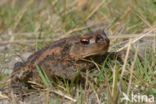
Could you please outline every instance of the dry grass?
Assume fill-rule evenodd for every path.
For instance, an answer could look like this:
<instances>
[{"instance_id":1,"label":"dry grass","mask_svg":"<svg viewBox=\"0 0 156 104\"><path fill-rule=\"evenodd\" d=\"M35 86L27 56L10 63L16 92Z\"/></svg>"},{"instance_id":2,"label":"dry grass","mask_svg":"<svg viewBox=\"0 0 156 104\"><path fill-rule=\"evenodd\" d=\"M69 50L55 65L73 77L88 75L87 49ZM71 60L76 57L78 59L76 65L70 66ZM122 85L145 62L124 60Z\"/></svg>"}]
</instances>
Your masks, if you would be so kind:
<instances>
[{"instance_id":1,"label":"dry grass","mask_svg":"<svg viewBox=\"0 0 156 104\"><path fill-rule=\"evenodd\" d=\"M100 104L104 102L108 104L115 104L119 103L128 104L133 104L134 102L125 101L121 103L121 100L124 94L130 97L132 93L146 95L150 95L154 96L156 102L156 59L156 11L156 2L153 0L144 0L140 1L134 0L126 0L128 1L120 0L116 1L112 0L63 0L65 1L57 0L11 0L13 1L5 0L1 0L0 3L0 72L1 72L0 76L1 82L5 82L5 80L9 75L12 66L10 63L14 62L17 54L21 55L27 52L33 52L43 47L52 41L64 37L71 35L82 34L89 31L93 31L97 29L105 29L111 41L110 51L119 51L127 48L127 53L125 57L124 63L125 64L121 65L114 60L109 61L109 59L104 62L103 65L97 66L99 69L94 72L89 72L85 73L86 79L85 88L77 84L59 81L56 84L54 88L47 88L48 90L44 90L40 92L42 96L42 92L46 94L44 101L44 103L62 103L61 101L69 103L87 104L91 103L96 103ZM136 54L140 52L145 51L143 66L137 59ZM134 50L135 55L132 58L132 65L128 64L129 50ZM11 101L16 102L13 95L10 97L0 93L0 99L8 99ZM56 97L51 101L49 97L53 93ZM0 87L6 86L5 84L1 84ZM36 98L31 97L32 101ZM138 47L134 47L139 43ZM142 40L144 44L141 45ZM150 44L151 41L153 45Z\"/></svg>"}]
</instances>

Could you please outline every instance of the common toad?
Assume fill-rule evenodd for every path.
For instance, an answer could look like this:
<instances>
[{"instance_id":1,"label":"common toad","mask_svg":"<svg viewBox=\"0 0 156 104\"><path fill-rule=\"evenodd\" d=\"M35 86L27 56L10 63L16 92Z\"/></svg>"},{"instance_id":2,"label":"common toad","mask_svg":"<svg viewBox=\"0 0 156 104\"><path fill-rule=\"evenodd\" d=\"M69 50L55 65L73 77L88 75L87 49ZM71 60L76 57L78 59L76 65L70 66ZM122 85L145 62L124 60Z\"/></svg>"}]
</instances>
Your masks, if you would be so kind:
<instances>
[{"instance_id":1,"label":"common toad","mask_svg":"<svg viewBox=\"0 0 156 104\"><path fill-rule=\"evenodd\" d=\"M40 82L41 80L37 72L36 67L37 66L38 66L43 70L45 71L46 75L50 78L59 77L70 80L75 78L76 76L77 71L81 71L92 68L95 64L82 60L84 59L98 55L104 55L107 51L109 47L109 40L104 32L105 31L96 31L96 32L83 35L82 36L80 35L68 37L54 42L50 45L47 47L36 52L29 57L26 62L17 62L14 67L14 69L11 76L11 85L12 87L16 87L20 85L25 86L31 85L29 84L29 80L30 81Z\"/></svg>"}]
</instances>

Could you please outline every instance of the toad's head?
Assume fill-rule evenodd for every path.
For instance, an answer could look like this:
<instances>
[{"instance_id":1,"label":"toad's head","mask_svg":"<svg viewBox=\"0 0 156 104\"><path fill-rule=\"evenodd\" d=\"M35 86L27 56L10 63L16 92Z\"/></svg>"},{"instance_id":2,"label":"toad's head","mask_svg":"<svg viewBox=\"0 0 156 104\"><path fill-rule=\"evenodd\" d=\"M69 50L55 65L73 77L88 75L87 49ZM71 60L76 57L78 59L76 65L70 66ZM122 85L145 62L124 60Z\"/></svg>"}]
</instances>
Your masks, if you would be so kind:
<instances>
[{"instance_id":1,"label":"toad's head","mask_svg":"<svg viewBox=\"0 0 156 104\"><path fill-rule=\"evenodd\" d=\"M88 34L86 34L82 36L78 37L80 38L76 40L78 41L75 41L70 50L69 54L72 58L76 59L76 60L85 58L90 56L97 55L101 55L105 54L108 50L109 46L109 40L104 31L96 31L96 32Z\"/></svg>"}]
</instances>

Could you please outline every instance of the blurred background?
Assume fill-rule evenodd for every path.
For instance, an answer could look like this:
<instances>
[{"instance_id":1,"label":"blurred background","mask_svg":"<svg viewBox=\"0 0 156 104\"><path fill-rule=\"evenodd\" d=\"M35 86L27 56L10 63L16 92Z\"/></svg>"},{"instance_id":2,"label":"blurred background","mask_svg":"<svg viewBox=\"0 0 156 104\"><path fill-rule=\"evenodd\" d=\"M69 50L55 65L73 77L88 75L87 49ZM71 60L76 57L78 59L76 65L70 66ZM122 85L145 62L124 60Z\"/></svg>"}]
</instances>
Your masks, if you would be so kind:
<instances>
[{"instance_id":1,"label":"blurred background","mask_svg":"<svg viewBox=\"0 0 156 104\"><path fill-rule=\"evenodd\" d=\"M71 35L82 34L85 32L92 31L99 29L104 29L110 38L111 40L111 46L114 47L123 41L125 41L131 37L135 37L139 35L149 31L155 27L156 23L156 0L95 0L1 0L0 3L0 68L3 71L8 71L7 69L12 69L15 62L27 57L33 52L40 49L54 40ZM149 36L153 37L152 31ZM7 72L5 73L11 73Z\"/></svg>"},{"instance_id":2,"label":"blurred background","mask_svg":"<svg viewBox=\"0 0 156 104\"><path fill-rule=\"evenodd\" d=\"M131 91L136 93L141 92L141 94L152 95L156 96L156 81L155 83L156 75L155 69L156 67L156 5L156 0L0 0L0 81L10 74L12 70L14 65L17 61L21 61L26 59L30 55L34 52L40 49L49 44L53 41L71 35L83 34L87 32L91 32L100 29L104 29L110 39L110 47L109 51L117 51L121 49L124 45L128 43L130 39L134 42L136 42L139 49L140 53L144 53L146 49L149 57L144 57L144 67L140 64L135 64L135 66L125 66L127 70L126 71L123 80L123 91L128 94ZM120 100L117 91L120 92L118 88L118 80L120 76L119 73L122 69L122 66L118 66L116 65L105 68L102 67L98 74L95 82L99 84L98 86L94 85L90 87L91 91L87 89L83 89L77 90L74 86L74 91L77 91L76 99L80 99L78 104L86 103L88 99L93 99L89 95L89 91L95 93L97 99L96 100L100 102L101 99L107 99L108 103L111 102L116 102ZM71 96L75 95L75 92L69 91L73 88L65 86L69 84L62 84L66 87L61 87L65 92L69 92ZM135 69L134 72L130 71L130 67ZM132 84L127 81L132 80ZM1 83L0 86L4 86ZM110 103L115 104L117 103Z\"/></svg>"}]
</instances>

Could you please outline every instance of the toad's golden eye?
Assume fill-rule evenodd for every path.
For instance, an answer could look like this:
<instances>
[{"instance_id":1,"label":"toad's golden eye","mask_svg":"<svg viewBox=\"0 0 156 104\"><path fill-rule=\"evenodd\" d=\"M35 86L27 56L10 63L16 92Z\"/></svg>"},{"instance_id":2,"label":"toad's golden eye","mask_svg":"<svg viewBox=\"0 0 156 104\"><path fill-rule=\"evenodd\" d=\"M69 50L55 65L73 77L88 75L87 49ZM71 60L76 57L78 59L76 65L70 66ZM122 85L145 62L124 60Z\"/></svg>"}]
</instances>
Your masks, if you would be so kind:
<instances>
[{"instance_id":1,"label":"toad's golden eye","mask_svg":"<svg viewBox=\"0 0 156 104\"><path fill-rule=\"evenodd\" d=\"M88 45L90 43L89 39L84 38L80 40L81 43L85 45Z\"/></svg>"}]
</instances>

